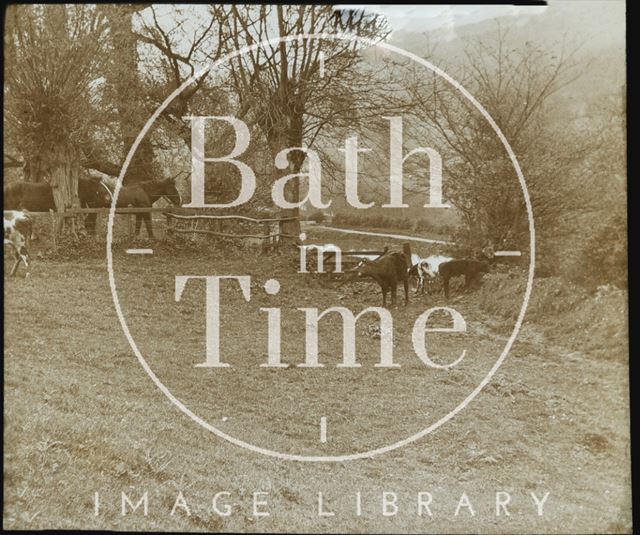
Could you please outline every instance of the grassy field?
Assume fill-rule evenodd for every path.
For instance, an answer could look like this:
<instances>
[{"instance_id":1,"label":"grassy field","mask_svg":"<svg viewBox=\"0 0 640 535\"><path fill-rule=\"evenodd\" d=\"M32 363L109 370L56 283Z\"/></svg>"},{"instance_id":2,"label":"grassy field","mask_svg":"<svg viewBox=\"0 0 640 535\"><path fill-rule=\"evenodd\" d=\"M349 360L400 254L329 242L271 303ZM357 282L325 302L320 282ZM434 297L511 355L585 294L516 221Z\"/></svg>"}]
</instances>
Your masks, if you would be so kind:
<instances>
[{"instance_id":1,"label":"grassy field","mask_svg":"<svg viewBox=\"0 0 640 535\"><path fill-rule=\"evenodd\" d=\"M549 341L536 325L526 322L511 352L488 386L456 417L418 442L372 459L335 463L298 463L266 457L232 445L197 425L179 410L157 389L136 359L123 334L112 302L104 257L72 261L37 260L30 278L5 279L5 328L4 527L12 529L77 528L199 531L376 532L557 532L618 532L630 529L627 375L625 346L605 361L575 349L570 339ZM437 420L458 405L483 378L503 348L510 329L503 318L519 308L522 296L515 291L503 303L506 315L487 315L480 305L479 293L463 294L458 286L447 304L441 296L412 299L410 306L393 309L396 369L375 368L380 346L373 319L365 317L357 328L358 369L340 369L342 335L334 313L321 321L319 357L324 369L266 369L259 366L266 359L266 315L259 307L281 308L283 361L295 365L304 359L305 315L296 308L343 305L355 311L382 303L379 288L363 282L338 288L332 280L295 273L294 258L206 248L198 254L175 250L155 241L153 257L126 256L121 245L115 253L115 274L121 305L135 341L159 379L196 414L234 437L274 450L309 455L333 455L363 451L405 438ZM235 283L225 284L221 292L221 352L230 369L195 368L204 359L205 299L203 282L190 280L179 303L174 300L175 275L251 274L251 301L245 301ZM446 304L458 310L467 321L468 333L435 335L428 348L435 361L445 364L467 349L463 363L447 371L425 367L411 350L411 330L416 317L429 307ZM362 248L362 239L310 230L310 241L330 241L344 248ZM149 510L121 515L121 491L136 501L147 491ZM231 505L232 515L223 518L212 511L212 497L221 490L231 493L220 500ZM399 510L395 516L382 516L381 493L396 492ZM266 491L270 516L252 515L253 492ZM510 516L495 515L496 491L511 492ZM417 493L431 492L433 517L418 515ZM550 493L542 516L538 516L530 493ZM274 297L262 289L268 278L279 279L282 291ZM335 517L318 517L318 491ZM454 516L462 492L472 501L475 516L465 507ZM188 503L190 515L180 508L170 514L180 491ZM327 417L328 442L319 441L319 420ZM362 492L362 515L355 514L355 492ZM421 255L437 251L428 245L413 249ZM372 238L365 248L378 248L386 244ZM94 492L100 493L100 511L95 515Z\"/></svg>"}]
</instances>

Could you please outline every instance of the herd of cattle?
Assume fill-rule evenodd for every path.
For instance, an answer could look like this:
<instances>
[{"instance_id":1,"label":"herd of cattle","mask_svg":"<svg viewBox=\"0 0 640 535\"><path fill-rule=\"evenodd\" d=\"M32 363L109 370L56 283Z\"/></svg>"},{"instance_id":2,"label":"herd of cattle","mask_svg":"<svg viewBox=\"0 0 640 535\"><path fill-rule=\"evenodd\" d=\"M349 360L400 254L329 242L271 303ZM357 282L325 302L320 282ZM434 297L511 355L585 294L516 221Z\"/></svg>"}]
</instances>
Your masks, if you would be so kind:
<instances>
[{"instance_id":1,"label":"herd of cattle","mask_svg":"<svg viewBox=\"0 0 640 535\"><path fill-rule=\"evenodd\" d=\"M116 206L120 208L132 207L137 208L148 208L161 198L167 199L171 204L179 206L182 202L180 194L175 184L176 176L159 180L145 180L122 186L117 197ZM56 210L52 187L46 182L37 183L22 181L16 181L5 186L3 192L3 210L26 210L32 212L47 212L51 210ZM81 208L106 208L111 206L116 182L87 176L78 178L78 200ZM153 237L151 222L151 215L147 213L136 214L136 235L140 232L142 222L144 221L149 237ZM95 234L96 213L88 213L85 219L85 228L89 234Z\"/></svg>"},{"instance_id":2,"label":"herd of cattle","mask_svg":"<svg viewBox=\"0 0 640 535\"><path fill-rule=\"evenodd\" d=\"M490 263L494 258L493 247L487 246L473 258L457 258L441 255L433 255L423 259L411 252L410 245L405 243L402 251L394 251L390 252L386 248L384 253L375 259L363 258L357 266L349 273L340 286L355 280L365 278L373 279L381 288L383 299L383 306L387 307L387 294L391 292L391 303L393 307L396 303L396 295L398 284L402 282L404 289L406 307L409 297L409 280L416 279L416 293L424 294L426 286L431 291L435 288L436 282L441 281L445 297L449 299L449 286L451 277L465 276L465 290L469 288L489 271Z\"/></svg>"},{"instance_id":3,"label":"herd of cattle","mask_svg":"<svg viewBox=\"0 0 640 535\"><path fill-rule=\"evenodd\" d=\"M449 282L452 277L465 275L465 289L470 286L489 270L489 263L493 258L493 250L489 247L484 249L474 258L456 258L440 255L435 255L422 259L412 253L408 242L401 251L386 251L377 258L363 258L342 284L358 279L369 278L378 283L383 293L383 307L387 302L387 294L391 292L392 305L396 304L397 285L402 282L405 294L405 304L408 303L409 279L416 279L416 293L424 293L427 286L431 291L436 281L441 281L445 296L449 298ZM50 184L19 181L8 185L4 189L4 243L12 249L15 260L9 275L16 275L21 262L29 270L30 258L27 246L33 232L33 220L29 212L43 212L56 209ZM181 198L173 177L161 180L140 182L120 188L116 207L150 207L162 196L175 205L181 205ZM113 196L113 185L91 178L80 178L78 182L78 195L81 206L90 208L111 206ZM140 232L141 222L145 222L149 237L153 237L150 213L136 214L136 234ZM96 213L88 213L85 222L85 226L90 235L95 233Z\"/></svg>"}]
</instances>

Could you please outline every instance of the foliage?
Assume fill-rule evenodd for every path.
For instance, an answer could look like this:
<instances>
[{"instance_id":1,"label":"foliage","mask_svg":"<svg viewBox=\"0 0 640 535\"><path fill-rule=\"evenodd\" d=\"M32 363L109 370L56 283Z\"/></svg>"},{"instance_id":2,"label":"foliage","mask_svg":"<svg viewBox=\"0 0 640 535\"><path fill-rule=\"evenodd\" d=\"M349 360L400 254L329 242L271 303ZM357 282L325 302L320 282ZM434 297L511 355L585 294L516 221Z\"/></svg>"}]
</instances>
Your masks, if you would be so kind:
<instances>
[{"instance_id":1,"label":"foliage","mask_svg":"<svg viewBox=\"0 0 640 535\"><path fill-rule=\"evenodd\" d=\"M626 218L622 213L617 213L609 218L587 242L574 269L572 276L576 281L592 288L603 285L612 284L620 288L626 288L628 280L627 266Z\"/></svg>"},{"instance_id":2,"label":"foliage","mask_svg":"<svg viewBox=\"0 0 640 535\"><path fill-rule=\"evenodd\" d=\"M340 12L329 6L222 5L218 6L94 5L14 5L7 9L5 40L5 144L10 155L23 160L28 178L63 180L78 174L77 163L113 175L119 172L123 158L147 118L170 93L195 75L191 84L166 108L139 148L140 157L131 163L137 177L176 172L189 163L191 136L187 115L236 115L251 128L251 144L242 157L256 172L258 188L247 210L270 208L272 180L285 174L301 174L305 155L292 151L282 172L274 170L274 155L288 146L307 146L320 154L325 195L344 192L344 172L335 141L358 133L361 147L372 149L361 158L359 193L368 200L386 200L388 130L387 115L403 115L407 151L415 140L428 139L441 155L444 166L444 196L463 217L464 229L432 216L354 211L337 213L335 224L453 235L465 243L493 242L496 248L521 249L528 245L528 225L524 202L511 161L487 120L456 89L441 80L357 42L302 39L256 48L212 70L201 67L245 46L266 40L306 33L341 32L345 14L350 17L350 32L373 41L385 39L389 30L383 17L360 12ZM469 42L458 66L444 66L489 113L514 150L528 185L536 226L537 272L562 276L587 285L625 282L625 135L623 91L614 77L599 80L597 95L577 77L580 72L591 72L566 42L537 44L517 41L499 26L494 34L486 32ZM207 201L224 202L236 197L236 169L220 173L221 165L206 165ZM233 130L227 125L207 125L206 156L222 155L234 146ZM425 157L411 157L406 164L407 190L423 196ZM286 197L300 199L298 181L292 180ZM432 60L435 52L427 48L423 54Z\"/></svg>"},{"instance_id":3,"label":"foliage","mask_svg":"<svg viewBox=\"0 0 640 535\"><path fill-rule=\"evenodd\" d=\"M508 154L489 121L463 93L440 78L434 77L427 81L418 79L410 91L416 106L415 113L424 118L428 132L435 138L450 177L445 194L462 213L471 237L475 240L484 238L500 244L506 237L522 246L526 246L526 216L518 179ZM550 111L549 103L552 96L575 79L576 71L572 55L563 42L554 52L529 42L522 47L514 45L506 32L499 25L495 33L469 42L464 55L463 65L454 76L462 85L484 108L506 139L519 160L528 179L530 168L538 169L540 161L551 156L550 167L562 154L544 152L549 138Z\"/></svg>"},{"instance_id":4,"label":"foliage","mask_svg":"<svg viewBox=\"0 0 640 535\"><path fill-rule=\"evenodd\" d=\"M92 83L98 76L99 59L102 52L102 37L106 28L103 20L96 12L95 7L79 5L66 7L62 5L15 5L8 8L5 38L6 52L5 77L5 122L14 143L20 150L31 167L35 179L42 179L56 163L56 150L62 143L71 146L84 144L97 115L92 92Z\"/></svg>"}]
</instances>

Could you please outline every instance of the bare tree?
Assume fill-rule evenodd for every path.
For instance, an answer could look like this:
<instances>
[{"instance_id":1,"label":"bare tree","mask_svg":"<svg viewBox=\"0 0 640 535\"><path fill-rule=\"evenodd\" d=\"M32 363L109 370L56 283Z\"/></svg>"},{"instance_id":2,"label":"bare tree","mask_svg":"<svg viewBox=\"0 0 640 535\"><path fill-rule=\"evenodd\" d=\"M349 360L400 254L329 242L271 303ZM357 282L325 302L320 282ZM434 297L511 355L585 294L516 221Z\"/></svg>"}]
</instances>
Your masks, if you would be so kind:
<instances>
[{"instance_id":1,"label":"bare tree","mask_svg":"<svg viewBox=\"0 0 640 535\"><path fill-rule=\"evenodd\" d=\"M550 150L552 96L578 77L574 57L575 49L569 50L564 42L552 53L529 42L521 46L514 45L499 26L493 40L484 39L470 42L465 51L462 68L455 76L489 113L505 136L518 158L530 183L541 182L552 167L567 166L583 153L578 150L566 151ZM447 164L447 195L462 213L474 240L488 239L499 242L519 236L526 227L525 207L516 175L507 153L489 123L459 91L434 75L417 79L411 90L418 116L437 140Z\"/></svg>"},{"instance_id":2,"label":"bare tree","mask_svg":"<svg viewBox=\"0 0 640 535\"><path fill-rule=\"evenodd\" d=\"M273 157L287 147L312 147L319 133L328 125L349 125L358 119L359 113L365 113L368 100L356 98L365 94L357 79L361 45L358 41L303 38L302 34L336 33L336 15L331 6L231 6L231 16L226 19L230 46L236 50L255 43L263 43L277 37L283 39L278 43L268 43L235 57L231 62L229 74L240 115L250 117L249 122L258 126ZM374 39L386 36L386 22L377 16L361 12L356 16L351 15L351 23L359 35ZM303 151L289 153L288 175L298 175L306 157ZM300 180L290 180L285 189L286 199L294 204L300 200ZM297 219L284 229L291 236L299 235L299 223ZM299 209L295 207L284 211L286 215L297 217Z\"/></svg>"},{"instance_id":3,"label":"bare tree","mask_svg":"<svg viewBox=\"0 0 640 535\"><path fill-rule=\"evenodd\" d=\"M139 28L134 33L136 39L150 50L145 57L145 69L143 75L148 97L153 106L158 106L170 92L176 89L189 79L194 78L191 84L175 98L161 116L169 130L176 134L183 140L187 147L191 148L191 138L190 125L182 119L191 112L194 100L198 98L204 100L209 113L225 102L226 96L221 88L224 84L219 80L213 80L209 69L198 75L197 70L218 60L225 51L225 42L230 38L223 30L228 13L223 5L209 5L206 15L201 11L197 13L188 10L182 14L183 9L173 9L170 24L162 20L156 6L150 6L143 16L138 17ZM198 17L202 17L196 25L193 20Z\"/></svg>"}]
</instances>

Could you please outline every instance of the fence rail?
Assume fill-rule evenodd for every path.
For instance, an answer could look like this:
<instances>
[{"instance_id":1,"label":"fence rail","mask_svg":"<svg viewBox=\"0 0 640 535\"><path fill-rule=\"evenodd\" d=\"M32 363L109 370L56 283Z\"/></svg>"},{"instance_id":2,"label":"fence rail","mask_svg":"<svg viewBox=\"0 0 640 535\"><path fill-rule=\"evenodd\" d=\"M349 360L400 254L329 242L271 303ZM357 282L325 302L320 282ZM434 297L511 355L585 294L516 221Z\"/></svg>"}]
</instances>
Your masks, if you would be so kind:
<instances>
[{"instance_id":1,"label":"fence rail","mask_svg":"<svg viewBox=\"0 0 640 535\"><path fill-rule=\"evenodd\" d=\"M70 217L78 215L95 213L108 215L110 212L110 208L79 208L77 209L73 209L62 212L51 211L47 212L29 212L29 214L37 216L48 216L53 215L59 217ZM167 212L168 208L116 208L116 214L128 214L151 213L160 213Z\"/></svg>"},{"instance_id":2,"label":"fence rail","mask_svg":"<svg viewBox=\"0 0 640 535\"><path fill-rule=\"evenodd\" d=\"M208 220L206 219L217 220L236 219L241 220L245 220L257 223L282 222L293 221L299 218L294 217L278 218L255 218L247 216L237 215L213 215L205 214L183 215L169 211L165 211L166 216L178 219L189 219L193 220L197 219Z\"/></svg>"},{"instance_id":3,"label":"fence rail","mask_svg":"<svg viewBox=\"0 0 640 535\"><path fill-rule=\"evenodd\" d=\"M245 234L240 234L226 233L203 229L171 229L170 232L181 233L208 234L222 237L241 238L266 239L270 239L278 237L296 238L296 236L284 233L276 233L263 235Z\"/></svg>"},{"instance_id":4,"label":"fence rail","mask_svg":"<svg viewBox=\"0 0 640 535\"><path fill-rule=\"evenodd\" d=\"M144 207L130 207L116 208L115 215L129 215L129 235L133 234L132 216L142 214L162 214L167 219L164 228L167 234L209 235L227 238L262 240L264 248L270 246L276 247L280 238L297 239L297 236L283 231L283 224L292 221L297 221L297 217L268 217L262 218L236 214L215 215L204 213L196 208L187 208L170 206L162 208ZM56 249L56 221L61 222L65 219L82 215L95 214L109 215L112 208L75 208L61 212L29 212L35 216L47 216L51 218L53 229L54 246ZM222 232L221 226L224 221L240 221L261 225L264 230L264 234ZM196 228L199 223L210 223L217 221L218 230ZM193 228L177 228L177 222L190 222Z\"/></svg>"},{"instance_id":5,"label":"fence rail","mask_svg":"<svg viewBox=\"0 0 640 535\"><path fill-rule=\"evenodd\" d=\"M293 217L267 218L256 218L247 216L231 214L225 215L215 215L198 213L198 209L179 208L175 207L157 208L150 208L144 207L140 208L130 207L124 208L116 208L115 214L130 214L161 213L168 216L183 219L232 219L245 220L257 223L278 222L293 221L299 218ZM64 211L65 212L29 212L30 214L38 216L48 216L52 214L63 217L70 217L78 215L95 213L109 215L111 208L78 208Z\"/></svg>"}]
</instances>

